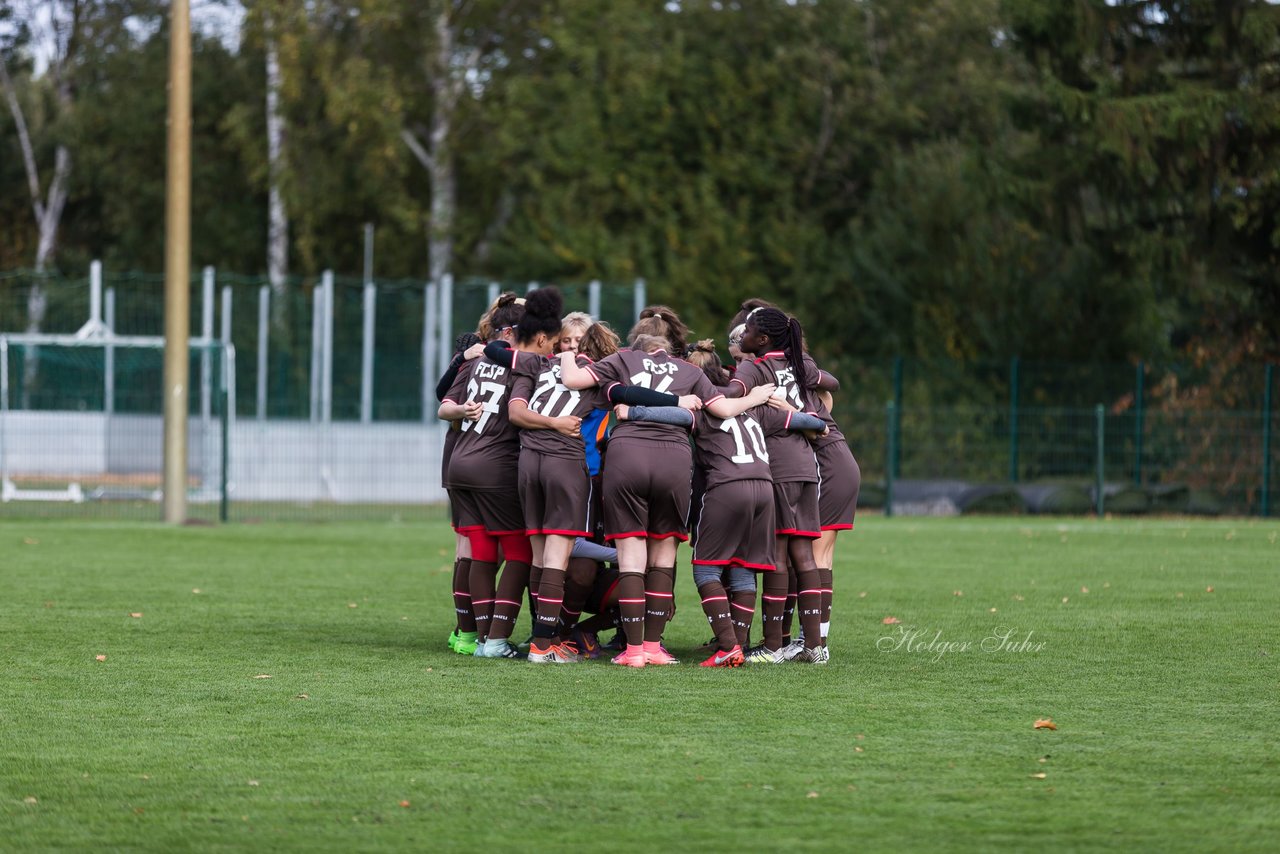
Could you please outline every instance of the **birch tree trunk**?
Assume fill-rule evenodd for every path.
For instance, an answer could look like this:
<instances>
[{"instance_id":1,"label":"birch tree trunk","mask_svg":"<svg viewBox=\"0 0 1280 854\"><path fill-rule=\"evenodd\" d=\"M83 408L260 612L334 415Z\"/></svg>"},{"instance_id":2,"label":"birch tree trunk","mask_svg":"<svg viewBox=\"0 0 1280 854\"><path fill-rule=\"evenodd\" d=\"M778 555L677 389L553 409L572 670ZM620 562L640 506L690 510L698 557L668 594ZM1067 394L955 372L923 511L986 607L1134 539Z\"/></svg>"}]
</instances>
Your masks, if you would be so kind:
<instances>
[{"instance_id":1,"label":"birch tree trunk","mask_svg":"<svg viewBox=\"0 0 1280 854\"><path fill-rule=\"evenodd\" d=\"M435 23L436 47L432 68L433 109L428 140L430 157L427 166L430 174L432 195L428 227L429 273L430 281L440 282L445 274L450 273L457 200L456 178L450 136L460 88L450 76L450 63L455 50L453 31L449 19L451 4L442 3L438 9Z\"/></svg>"},{"instance_id":2,"label":"birch tree trunk","mask_svg":"<svg viewBox=\"0 0 1280 854\"><path fill-rule=\"evenodd\" d=\"M42 198L40 176L24 112L5 63L0 59L0 81L18 133L38 237L34 268L37 275L33 278L27 301L27 334L36 334L41 331L47 308L47 297L42 280L42 276L57 248L58 230L68 194L67 186L71 170L71 156L65 144L58 144L55 149L54 170L47 192ZM23 384L20 400L23 409L30 409L31 388L37 380L39 371L38 349L28 348L24 354ZM63 114L70 110L71 98L70 87L58 67L50 70L58 78L57 99Z\"/></svg>"},{"instance_id":3,"label":"birch tree trunk","mask_svg":"<svg viewBox=\"0 0 1280 854\"><path fill-rule=\"evenodd\" d=\"M286 333L288 309L288 241L289 223L280 184L284 168L283 151L286 129L279 105L281 80L277 42L271 31L272 25L268 18L266 45L266 124L268 151L269 194L268 247L268 272L272 302L272 325L278 333Z\"/></svg>"}]
</instances>

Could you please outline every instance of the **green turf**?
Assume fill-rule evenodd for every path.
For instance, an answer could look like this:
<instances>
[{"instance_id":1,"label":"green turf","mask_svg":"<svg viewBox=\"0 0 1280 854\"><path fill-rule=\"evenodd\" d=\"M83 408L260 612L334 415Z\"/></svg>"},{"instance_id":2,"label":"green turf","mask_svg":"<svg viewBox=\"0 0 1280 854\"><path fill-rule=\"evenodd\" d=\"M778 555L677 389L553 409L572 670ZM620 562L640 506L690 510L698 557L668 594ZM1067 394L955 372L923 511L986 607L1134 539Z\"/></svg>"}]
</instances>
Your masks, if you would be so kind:
<instances>
[{"instance_id":1,"label":"green turf","mask_svg":"<svg viewBox=\"0 0 1280 854\"><path fill-rule=\"evenodd\" d=\"M1280 738L1276 733L1280 651L1280 523L1239 520L890 520L869 516L841 542L831 666L762 666L710 671L691 666L633 671L596 662L557 668L460 658L442 649L453 619L448 594L451 536L441 524L235 525L174 530L140 523L0 521L0 848L179 850L538 850L1020 849L1273 850L1280 837ZM708 633L685 572L669 646L686 656ZM1043 648L997 653L980 648L999 625ZM902 626L970 649L894 649ZM1032 729L1041 716L1055 720L1058 731Z\"/></svg>"}]
</instances>

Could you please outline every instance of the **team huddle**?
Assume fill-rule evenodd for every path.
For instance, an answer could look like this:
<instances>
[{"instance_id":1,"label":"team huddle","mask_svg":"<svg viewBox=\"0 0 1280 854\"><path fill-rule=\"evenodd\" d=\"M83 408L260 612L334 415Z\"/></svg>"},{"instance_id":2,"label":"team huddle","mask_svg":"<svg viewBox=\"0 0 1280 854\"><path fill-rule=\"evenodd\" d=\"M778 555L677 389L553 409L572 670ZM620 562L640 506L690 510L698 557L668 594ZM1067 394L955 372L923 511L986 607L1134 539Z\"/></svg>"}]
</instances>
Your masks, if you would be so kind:
<instances>
[{"instance_id":1,"label":"team huddle","mask_svg":"<svg viewBox=\"0 0 1280 854\"><path fill-rule=\"evenodd\" d=\"M444 446L442 482L448 492L457 545L452 589L458 622L448 644L456 653L491 658L525 658L512 638L526 594L534 621L526 660L536 663L573 663L602 656L599 632L615 627L612 664L634 667L679 663L661 641L673 614L678 544L692 539L692 575L714 637L705 667L733 667L749 663L827 663L832 593L832 563L837 532L852 529L860 479L859 468L831 414L831 395L840 385L805 353L801 323L763 300L747 300L730 325L728 350L736 363L726 370L711 339L689 344L687 327L665 306L645 308L623 346L609 326L577 311L564 317L560 291L542 287L522 299L505 293L483 314L476 333L458 337L455 356L438 387L439 417L451 423ZM750 645L759 589L762 639Z\"/></svg>"}]
</instances>

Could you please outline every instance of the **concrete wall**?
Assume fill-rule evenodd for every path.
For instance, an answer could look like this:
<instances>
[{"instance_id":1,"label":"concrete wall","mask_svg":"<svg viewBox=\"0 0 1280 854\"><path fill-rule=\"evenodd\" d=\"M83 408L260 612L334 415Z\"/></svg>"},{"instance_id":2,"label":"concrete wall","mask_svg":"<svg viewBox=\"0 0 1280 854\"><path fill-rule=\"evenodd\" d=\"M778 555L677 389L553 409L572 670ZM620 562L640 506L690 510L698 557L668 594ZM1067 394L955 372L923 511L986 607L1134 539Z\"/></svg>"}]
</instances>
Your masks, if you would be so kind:
<instances>
[{"instance_id":1,"label":"concrete wall","mask_svg":"<svg viewBox=\"0 0 1280 854\"><path fill-rule=\"evenodd\" d=\"M443 427L404 423L339 423L320 425L307 422L244 420L231 424L229 492L232 500L267 501L331 501L353 503L435 503L446 498L439 484ZM100 479L104 476L154 475L157 482L162 469L162 420L160 416L51 412L9 412L0 415L0 461L7 477L48 477L54 480ZM198 419L189 420L189 469L191 476L216 489L220 480L221 436L218 421L211 422L207 438Z\"/></svg>"}]
</instances>

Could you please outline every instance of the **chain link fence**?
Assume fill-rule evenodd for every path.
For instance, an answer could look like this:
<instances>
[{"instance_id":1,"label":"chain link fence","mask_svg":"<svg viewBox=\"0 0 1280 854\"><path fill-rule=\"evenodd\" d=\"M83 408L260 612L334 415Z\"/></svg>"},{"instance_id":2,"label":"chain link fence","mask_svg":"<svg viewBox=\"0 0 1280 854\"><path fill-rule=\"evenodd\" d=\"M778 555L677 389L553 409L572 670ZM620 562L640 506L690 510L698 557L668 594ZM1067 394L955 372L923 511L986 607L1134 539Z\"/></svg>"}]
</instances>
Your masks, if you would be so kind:
<instances>
[{"instance_id":1,"label":"chain link fence","mask_svg":"<svg viewBox=\"0 0 1280 854\"><path fill-rule=\"evenodd\" d=\"M860 361L829 352L821 341L811 343L819 360L843 382L834 410L863 469L862 505L894 512L1168 512L1272 514L1276 479L1274 370L1266 365L1188 364L1067 364L1044 362ZM435 384L457 332L468 330L500 290L526 291L536 283L372 281L330 276L295 278L276 291L263 279L205 270L191 277L192 351L189 392L192 516L211 519L442 519L444 494L438 486L443 427L435 420ZM83 279L0 273L0 454L1 516L39 515L159 517L162 276L103 272L97 266ZM587 310L624 333L645 301L644 283L560 283L568 310ZM25 338L34 297L43 303L40 344Z\"/></svg>"}]
</instances>

